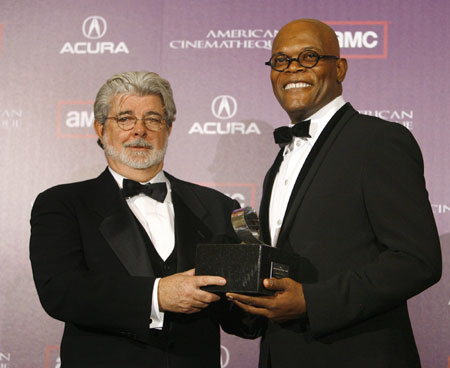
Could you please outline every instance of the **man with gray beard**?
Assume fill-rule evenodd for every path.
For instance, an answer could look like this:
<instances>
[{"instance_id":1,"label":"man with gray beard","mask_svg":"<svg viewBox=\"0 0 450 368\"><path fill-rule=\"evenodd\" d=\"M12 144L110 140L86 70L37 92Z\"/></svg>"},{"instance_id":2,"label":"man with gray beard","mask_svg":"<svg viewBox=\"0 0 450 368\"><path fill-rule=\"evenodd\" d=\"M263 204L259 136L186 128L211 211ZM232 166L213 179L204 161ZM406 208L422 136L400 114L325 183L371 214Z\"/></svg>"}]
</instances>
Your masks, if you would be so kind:
<instances>
[{"instance_id":1,"label":"man with gray beard","mask_svg":"<svg viewBox=\"0 0 450 368\"><path fill-rule=\"evenodd\" d=\"M164 158L176 111L170 84L155 73L141 71L114 75L100 88L94 104L95 126L99 144L104 150L108 166L99 177L81 182L57 186L40 194L33 207L31 218L30 255L36 287L43 307L51 317L66 322L61 347L61 368L78 367L220 367L220 324L225 331L247 337L252 337L241 321L243 312L218 296L199 288L208 285L223 285L227 280L214 276L195 276L193 268L197 243L237 242L230 221L231 210L239 207L237 202L216 191L177 179L163 171Z\"/></svg>"}]
</instances>

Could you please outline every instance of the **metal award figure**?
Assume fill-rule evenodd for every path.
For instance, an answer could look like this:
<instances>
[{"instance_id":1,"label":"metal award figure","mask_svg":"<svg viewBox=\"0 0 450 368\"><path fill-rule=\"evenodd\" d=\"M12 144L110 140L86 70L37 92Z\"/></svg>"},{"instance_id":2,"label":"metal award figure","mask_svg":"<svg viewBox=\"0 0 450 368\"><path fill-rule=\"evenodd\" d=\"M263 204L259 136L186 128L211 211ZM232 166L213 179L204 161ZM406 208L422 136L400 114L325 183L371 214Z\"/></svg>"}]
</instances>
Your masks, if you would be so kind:
<instances>
[{"instance_id":1,"label":"metal award figure","mask_svg":"<svg viewBox=\"0 0 450 368\"><path fill-rule=\"evenodd\" d=\"M242 242L248 244L262 244L262 241L258 238L260 238L259 225L259 220L255 211L252 207L245 207L233 211L231 217L231 221L234 229L237 235Z\"/></svg>"}]
</instances>

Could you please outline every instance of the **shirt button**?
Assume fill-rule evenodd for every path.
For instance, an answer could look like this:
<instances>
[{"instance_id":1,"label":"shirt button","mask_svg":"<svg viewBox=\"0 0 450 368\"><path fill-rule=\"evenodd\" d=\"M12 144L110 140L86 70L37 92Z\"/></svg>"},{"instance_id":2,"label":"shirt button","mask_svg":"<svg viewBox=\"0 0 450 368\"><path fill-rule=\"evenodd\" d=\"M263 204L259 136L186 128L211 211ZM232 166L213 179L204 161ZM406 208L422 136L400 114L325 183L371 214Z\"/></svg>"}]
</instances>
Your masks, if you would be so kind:
<instances>
[{"instance_id":1,"label":"shirt button","mask_svg":"<svg viewBox=\"0 0 450 368\"><path fill-rule=\"evenodd\" d=\"M278 226L280 226L282 222L280 221L282 220L278 220L277 223Z\"/></svg>"},{"instance_id":2,"label":"shirt button","mask_svg":"<svg viewBox=\"0 0 450 368\"><path fill-rule=\"evenodd\" d=\"M286 185L288 184L288 180L287 178L284 182L285 186Z\"/></svg>"},{"instance_id":3,"label":"shirt button","mask_svg":"<svg viewBox=\"0 0 450 368\"><path fill-rule=\"evenodd\" d=\"M298 140L296 143L296 146L300 146L300 142Z\"/></svg>"}]
</instances>

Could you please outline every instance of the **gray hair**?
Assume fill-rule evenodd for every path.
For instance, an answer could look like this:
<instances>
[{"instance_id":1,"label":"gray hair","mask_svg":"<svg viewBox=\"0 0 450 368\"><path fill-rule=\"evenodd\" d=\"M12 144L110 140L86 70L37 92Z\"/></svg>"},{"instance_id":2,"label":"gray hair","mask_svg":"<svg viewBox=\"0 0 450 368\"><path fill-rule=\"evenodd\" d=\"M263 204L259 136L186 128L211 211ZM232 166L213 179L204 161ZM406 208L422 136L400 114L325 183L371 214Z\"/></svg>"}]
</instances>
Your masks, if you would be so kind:
<instances>
[{"instance_id":1,"label":"gray hair","mask_svg":"<svg viewBox=\"0 0 450 368\"><path fill-rule=\"evenodd\" d=\"M176 108L170 83L165 79L159 76L157 73L145 71L138 71L136 72L126 72L114 75L101 87L97 94L94 105L94 112L95 120L102 124L105 124L112 104L113 98L119 95L134 95L138 96L157 95L161 97L164 109L164 118L169 128L175 120Z\"/></svg>"}]
</instances>

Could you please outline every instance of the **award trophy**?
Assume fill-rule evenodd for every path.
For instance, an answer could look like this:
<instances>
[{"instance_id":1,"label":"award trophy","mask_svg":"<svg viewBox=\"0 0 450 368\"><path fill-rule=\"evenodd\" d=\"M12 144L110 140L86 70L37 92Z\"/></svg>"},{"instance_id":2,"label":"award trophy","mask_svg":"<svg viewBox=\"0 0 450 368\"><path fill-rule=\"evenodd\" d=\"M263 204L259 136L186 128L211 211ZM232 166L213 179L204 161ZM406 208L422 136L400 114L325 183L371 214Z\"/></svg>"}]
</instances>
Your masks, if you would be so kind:
<instances>
[{"instance_id":1,"label":"award trophy","mask_svg":"<svg viewBox=\"0 0 450 368\"><path fill-rule=\"evenodd\" d=\"M202 288L204 290L217 293L230 292L258 295L272 295L273 291L264 288L263 283L264 278L279 278L288 277L297 279L300 256L275 247L263 244L260 239L259 226L259 220L254 210L250 206L232 211L231 221L235 231L242 243L238 244L198 244L196 258L196 275L213 275L225 277L228 283L223 286L210 285Z\"/></svg>"}]
</instances>

